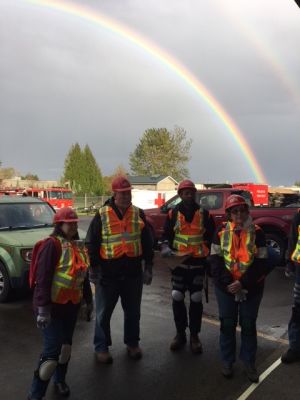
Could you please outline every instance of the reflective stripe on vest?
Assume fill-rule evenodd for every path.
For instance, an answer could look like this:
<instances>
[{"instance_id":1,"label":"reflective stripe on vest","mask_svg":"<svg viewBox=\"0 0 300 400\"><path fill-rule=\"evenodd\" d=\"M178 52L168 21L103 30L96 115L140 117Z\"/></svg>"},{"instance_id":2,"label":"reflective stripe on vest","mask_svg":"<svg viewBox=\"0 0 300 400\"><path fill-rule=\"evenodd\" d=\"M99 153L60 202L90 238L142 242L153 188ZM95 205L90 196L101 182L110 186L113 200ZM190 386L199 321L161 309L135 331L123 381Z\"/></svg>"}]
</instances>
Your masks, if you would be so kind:
<instances>
[{"instance_id":1,"label":"reflective stripe on vest","mask_svg":"<svg viewBox=\"0 0 300 400\"><path fill-rule=\"evenodd\" d=\"M204 241L203 236L205 232L203 221L203 210L199 208L194 214L192 222L190 223L187 222L183 214L178 211L177 214L177 219L174 228L175 233L173 242L173 246L177 251L185 253L190 253L194 257L205 257L209 254L209 250Z\"/></svg>"},{"instance_id":2,"label":"reflective stripe on vest","mask_svg":"<svg viewBox=\"0 0 300 400\"><path fill-rule=\"evenodd\" d=\"M228 221L223 230L220 231L219 236L220 236L221 252L224 258L226 268L230 271L235 279L239 279L246 271L253 261L256 250L255 240L256 236L256 230L255 225L251 224L245 229L240 230L240 234L236 233L234 224Z\"/></svg>"},{"instance_id":3,"label":"reflective stripe on vest","mask_svg":"<svg viewBox=\"0 0 300 400\"><path fill-rule=\"evenodd\" d=\"M294 250L291 256L291 260L295 262L300 263L300 225L298 225L298 237L296 245Z\"/></svg>"},{"instance_id":4,"label":"reflective stripe on vest","mask_svg":"<svg viewBox=\"0 0 300 400\"><path fill-rule=\"evenodd\" d=\"M56 238L61 242L62 249L62 253L59 261L54 273L51 291L51 298L54 303L64 304L70 301L75 304L77 304L81 301L83 284L89 263L87 251L80 241L69 241L59 237Z\"/></svg>"},{"instance_id":5,"label":"reflective stripe on vest","mask_svg":"<svg viewBox=\"0 0 300 400\"><path fill-rule=\"evenodd\" d=\"M142 255L141 236L141 232L144 226L144 223L139 214L140 212L138 208L132 205L126 210L122 220L120 220L112 207L106 206L100 208L99 212L101 220L102 229L101 234L102 239L100 249L100 256L104 259L116 259L125 255L129 257L137 257Z\"/></svg>"}]
</instances>

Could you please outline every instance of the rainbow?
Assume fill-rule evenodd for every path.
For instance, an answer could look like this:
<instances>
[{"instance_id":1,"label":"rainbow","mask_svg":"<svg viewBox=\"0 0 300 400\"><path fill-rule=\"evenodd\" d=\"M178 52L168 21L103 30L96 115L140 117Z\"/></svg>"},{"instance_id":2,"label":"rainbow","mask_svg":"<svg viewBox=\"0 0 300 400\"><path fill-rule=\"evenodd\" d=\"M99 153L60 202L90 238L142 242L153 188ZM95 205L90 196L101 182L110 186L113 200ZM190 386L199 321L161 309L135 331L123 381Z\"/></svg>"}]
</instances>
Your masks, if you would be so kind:
<instances>
[{"instance_id":1,"label":"rainbow","mask_svg":"<svg viewBox=\"0 0 300 400\"><path fill-rule=\"evenodd\" d=\"M168 67L175 73L190 87L199 95L224 125L234 141L238 146L245 158L257 182L267 182L261 168L250 147L239 128L221 105L201 82L184 66L168 53L156 45L119 22L111 19L99 12L85 7L81 5L76 4L65 1L51 0L26 0L31 4L62 12L82 19L105 28L114 33L128 40L161 62Z\"/></svg>"},{"instance_id":2,"label":"rainbow","mask_svg":"<svg viewBox=\"0 0 300 400\"><path fill-rule=\"evenodd\" d=\"M289 94L293 100L295 105L300 108L299 82L292 78L290 71L287 68L283 61L283 57L280 57L272 48L265 37L260 32L259 35L256 28L248 21L237 13L236 10L224 5L221 1L218 5L219 10L221 9L223 15L228 17L233 25L238 28L238 32L243 34L251 44L257 51L261 58L265 60L271 67L278 80Z\"/></svg>"}]
</instances>

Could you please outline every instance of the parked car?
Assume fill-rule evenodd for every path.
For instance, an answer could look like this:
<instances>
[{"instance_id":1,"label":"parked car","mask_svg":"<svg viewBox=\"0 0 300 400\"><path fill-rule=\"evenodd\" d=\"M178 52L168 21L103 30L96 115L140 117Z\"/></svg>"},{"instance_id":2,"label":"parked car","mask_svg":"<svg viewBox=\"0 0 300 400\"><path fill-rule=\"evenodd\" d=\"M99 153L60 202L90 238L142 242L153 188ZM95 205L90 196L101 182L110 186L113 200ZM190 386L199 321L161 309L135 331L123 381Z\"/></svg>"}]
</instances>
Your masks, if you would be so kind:
<instances>
[{"instance_id":1,"label":"parked car","mask_svg":"<svg viewBox=\"0 0 300 400\"><path fill-rule=\"evenodd\" d=\"M0 303L6 302L14 290L28 288L28 280L29 268L32 254L32 250L36 242L48 236L53 232L53 218L55 211L50 204L38 198L14 196L0 196ZM80 229L78 231L81 239L85 239L86 232Z\"/></svg>"},{"instance_id":2,"label":"parked car","mask_svg":"<svg viewBox=\"0 0 300 400\"><path fill-rule=\"evenodd\" d=\"M1 196L0 199L0 302L7 301L12 291L19 288L26 288L28 285L28 275L33 245L39 240L46 237L52 232L53 228L52 222L55 211L48 203L36 198L29 197L9 196Z\"/></svg>"}]
</instances>

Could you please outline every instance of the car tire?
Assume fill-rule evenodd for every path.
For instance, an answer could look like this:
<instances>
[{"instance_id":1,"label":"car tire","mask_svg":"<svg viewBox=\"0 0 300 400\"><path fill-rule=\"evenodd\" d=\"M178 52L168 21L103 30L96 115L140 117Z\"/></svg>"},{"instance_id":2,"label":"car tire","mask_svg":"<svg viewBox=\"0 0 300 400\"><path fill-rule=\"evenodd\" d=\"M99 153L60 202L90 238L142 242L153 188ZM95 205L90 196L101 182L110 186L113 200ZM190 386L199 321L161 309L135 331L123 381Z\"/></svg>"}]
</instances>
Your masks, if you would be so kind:
<instances>
[{"instance_id":1,"label":"car tire","mask_svg":"<svg viewBox=\"0 0 300 400\"><path fill-rule=\"evenodd\" d=\"M267 246L268 246L272 247L275 252L278 253L279 260L279 264L282 265L284 263L285 249L285 245L284 241L280 235L271 233L266 233L266 238Z\"/></svg>"},{"instance_id":2,"label":"car tire","mask_svg":"<svg viewBox=\"0 0 300 400\"><path fill-rule=\"evenodd\" d=\"M9 297L11 291L11 287L10 283L9 276L6 269L4 265L0 262L0 303L3 303L7 301Z\"/></svg>"}]
</instances>

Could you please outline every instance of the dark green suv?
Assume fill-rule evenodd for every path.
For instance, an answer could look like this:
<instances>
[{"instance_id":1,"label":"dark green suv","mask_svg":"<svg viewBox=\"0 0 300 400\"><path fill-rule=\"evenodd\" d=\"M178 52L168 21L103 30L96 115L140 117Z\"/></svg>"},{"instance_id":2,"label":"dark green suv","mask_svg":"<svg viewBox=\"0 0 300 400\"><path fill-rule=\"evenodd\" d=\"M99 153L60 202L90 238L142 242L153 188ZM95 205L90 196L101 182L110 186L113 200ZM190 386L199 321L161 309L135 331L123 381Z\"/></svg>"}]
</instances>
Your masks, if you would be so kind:
<instances>
[{"instance_id":1,"label":"dark green suv","mask_svg":"<svg viewBox=\"0 0 300 400\"><path fill-rule=\"evenodd\" d=\"M12 290L12 289L28 287L28 275L33 245L39 240L48 236L53 231L53 219L54 211L49 204L39 199L29 197L7 196L0 196L0 302L6 302Z\"/></svg>"}]
</instances>

